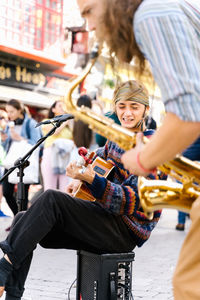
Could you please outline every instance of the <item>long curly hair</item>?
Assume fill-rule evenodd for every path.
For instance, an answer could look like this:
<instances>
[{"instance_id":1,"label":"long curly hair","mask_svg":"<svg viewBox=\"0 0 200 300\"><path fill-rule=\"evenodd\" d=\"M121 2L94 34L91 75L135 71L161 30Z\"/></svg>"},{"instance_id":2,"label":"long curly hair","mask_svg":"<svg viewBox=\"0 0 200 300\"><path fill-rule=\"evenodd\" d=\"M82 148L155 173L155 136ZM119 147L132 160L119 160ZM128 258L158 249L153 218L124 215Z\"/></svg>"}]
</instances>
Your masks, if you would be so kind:
<instances>
[{"instance_id":1,"label":"long curly hair","mask_svg":"<svg viewBox=\"0 0 200 300\"><path fill-rule=\"evenodd\" d=\"M145 59L136 42L134 35L133 29L133 25L134 15L142 0L100 0L104 1L104 5L105 9L101 21L100 19L101 25L96 33L97 38L100 43L106 42L110 52L110 56L115 55L121 63L122 62L129 63L134 57L136 66L138 66L141 73L145 70Z\"/></svg>"}]
</instances>

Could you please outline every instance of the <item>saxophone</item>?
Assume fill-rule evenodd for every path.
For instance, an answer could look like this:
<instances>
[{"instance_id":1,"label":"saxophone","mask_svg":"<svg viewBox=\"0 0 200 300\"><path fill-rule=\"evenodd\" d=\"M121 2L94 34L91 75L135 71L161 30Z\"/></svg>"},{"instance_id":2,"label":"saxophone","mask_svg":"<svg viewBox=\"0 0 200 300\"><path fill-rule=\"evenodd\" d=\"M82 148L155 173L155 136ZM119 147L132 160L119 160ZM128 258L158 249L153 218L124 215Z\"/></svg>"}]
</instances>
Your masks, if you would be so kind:
<instances>
[{"instance_id":1,"label":"saxophone","mask_svg":"<svg viewBox=\"0 0 200 300\"><path fill-rule=\"evenodd\" d=\"M192 161L182 156L178 155L172 160L165 163L157 168L160 171L179 181L180 183L161 180L148 180L140 176L138 179L138 187L140 202L146 216L150 219L153 217L153 211L164 208L172 208L183 211L188 212L190 211L192 204L200 194L200 164ZM119 145L125 151L129 150L135 146L136 142L136 134L133 132L115 123L114 121L107 117L97 114L87 107L78 107L73 103L72 94L75 89L87 76L98 58L99 52L98 46L96 46L91 53L89 62L83 71L81 75L74 79L68 87L66 95L64 99L67 111L73 115L76 120L80 120L88 124L93 131L111 140ZM144 137L144 143L148 142L148 138Z\"/></svg>"},{"instance_id":2,"label":"saxophone","mask_svg":"<svg viewBox=\"0 0 200 300\"><path fill-rule=\"evenodd\" d=\"M81 106L83 107L78 107L73 103L72 94L74 90L86 77L89 73L95 63L97 59L99 54L99 49L96 45L90 54L90 58L89 62L83 71L81 75L74 79L71 83L67 88L66 96L64 98L65 103L67 112L72 114L76 120L80 120L88 124L89 124L90 129L99 134L111 140L119 145L123 150L128 150L135 146L136 142L136 135L131 131L117 124L111 119L107 117L97 114L87 107Z\"/></svg>"},{"instance_id":3,"label":"saxophone","mask_svg":"<svg viewBox=\"0 0 200 300\"><path fill-rule=\"evenodd\" d=\"M146 215L149 219L153 219L153 211L158 210L164 208L172 208L189 213L192 205L195 200L200 196L200 163L192 161L182 156L177 155L174 159L161 165L157 169L163 172L168 175L172 178L177 180L179 182L175 182L166 180L148 180L143 177L139 176L138 181L138 189L140 200L141 205Z\"/></svg>"}]
</instances>

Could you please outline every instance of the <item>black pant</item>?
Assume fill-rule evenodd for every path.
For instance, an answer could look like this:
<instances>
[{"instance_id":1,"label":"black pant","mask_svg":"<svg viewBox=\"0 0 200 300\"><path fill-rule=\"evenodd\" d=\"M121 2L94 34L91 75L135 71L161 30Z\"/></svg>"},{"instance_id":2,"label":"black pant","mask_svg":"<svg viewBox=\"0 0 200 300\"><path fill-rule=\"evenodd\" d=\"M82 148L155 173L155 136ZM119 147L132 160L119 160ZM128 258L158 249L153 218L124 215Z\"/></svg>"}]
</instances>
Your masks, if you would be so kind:
<instances>
[{"instance_id":1,"label":"black pant","mask_svg":"<svg viewBox=\"0 0 200 300\"><path fill-rule=\"evenodd\" d=\"M8 294L19 298L22 297L24 290L24 286L32 260L33 252L27 256L23 262L20 267L20 269L16 269L14 268L11 274L10 274L6 283L5 289L7 293ZM11 228L13 228L17 221L22 217L25 212L19 212L15 217L12 224Z\"/></svg>"},{"instance_id":2,"label":"black pant","mask_svg":"<svg viewBox=\"0 0 200 300\"><path fill-rule=\"evenodd\" d=\"M14 225L6 240L0 243L0 247L8 256L13 264L15 270L13 273L18 272L15 280L8 278L9 291L14 295L13 290L17 281L23 282L27 275L24 269L28 272L31 261L32 253L38 243L45 248L62 248L78 250L84 250L96 253L112 253L129 252L133 250L136 244L129 232L129 230L121 217L114 215L102 208L100 204L70 197L69 195L53 190L48 190L41 195L36 201L25 213L21 213L20 217L16 216ZM11 280L12 287L9 282Z\"/></svg>"},{"instance_id":3,"label":"black pant","mask_svg":"<svg viewBox=\"0 0 200 300\"><path fill-rule=\"evenodd\" d=\"M3 196L4 196L9 207L13 213L15 215L16 215L18 211L18 207L17 204L16 199L14 196L14 189L15 185L8 182L8 177L4 179L3 184ZM28 191L30 184L25 184L24 187L25 197L23 205L23 210L25 210L27 209L28 201ZM4 174L8 171L6 169Z\"/></svg>"}]
</instances>

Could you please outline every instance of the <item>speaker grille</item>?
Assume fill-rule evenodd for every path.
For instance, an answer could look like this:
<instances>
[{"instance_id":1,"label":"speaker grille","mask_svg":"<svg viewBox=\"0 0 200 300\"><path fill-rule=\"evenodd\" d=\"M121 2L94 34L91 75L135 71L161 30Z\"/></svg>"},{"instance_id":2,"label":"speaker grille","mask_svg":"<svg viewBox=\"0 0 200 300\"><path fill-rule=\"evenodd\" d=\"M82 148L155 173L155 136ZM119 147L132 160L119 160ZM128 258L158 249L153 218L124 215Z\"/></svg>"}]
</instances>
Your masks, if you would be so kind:
<instances>
[{"instance_id":1,"label":"speaker grille","mask_svg":"<svg viewBox=\"0 0 200 300\"><path fill-rule=\"evenodd\" d=\"M135 255L133 252L129 253L111 254L104 254L100 255L84 251L77 251L78 258L77 269L77 295L76 300L114 300L113 295L113 281L111 285L110 278L111 278L110 273L114 279L115 278L114 286L116 295L115 300L120 299L128 300L132 298L128 295L130 295L131 287L132 275L131 277L132 269L132 262L134 259ZM123 272L123 278L121 275Z\"/></svg>"}]
</instances>

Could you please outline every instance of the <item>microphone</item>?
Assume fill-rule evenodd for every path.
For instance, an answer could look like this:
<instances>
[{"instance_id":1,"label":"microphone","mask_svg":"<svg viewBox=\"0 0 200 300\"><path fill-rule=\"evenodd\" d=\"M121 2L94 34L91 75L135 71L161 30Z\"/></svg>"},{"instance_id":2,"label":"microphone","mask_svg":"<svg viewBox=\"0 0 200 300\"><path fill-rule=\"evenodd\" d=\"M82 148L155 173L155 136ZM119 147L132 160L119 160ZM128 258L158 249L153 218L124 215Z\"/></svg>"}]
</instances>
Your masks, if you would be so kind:
<instances>
[{"instance_id":1,"label":"microphone","mask_svg":"<svg viewBox=\"0 0 200 300\"><path fill-rule=\"evenodd\" d=\"M74 118L74 116L70 114L62 114L64 115L59 115L51 119L41 122L37 123L35 127L38 127L42 125L51 124L59 122L61 123Z\"/></svg>"}]
</instances>

